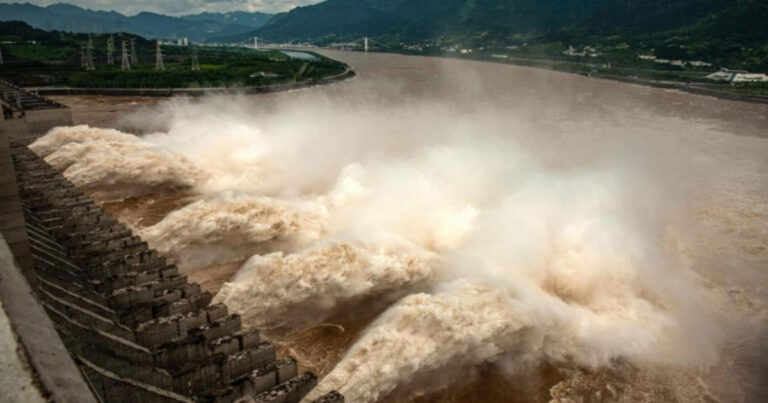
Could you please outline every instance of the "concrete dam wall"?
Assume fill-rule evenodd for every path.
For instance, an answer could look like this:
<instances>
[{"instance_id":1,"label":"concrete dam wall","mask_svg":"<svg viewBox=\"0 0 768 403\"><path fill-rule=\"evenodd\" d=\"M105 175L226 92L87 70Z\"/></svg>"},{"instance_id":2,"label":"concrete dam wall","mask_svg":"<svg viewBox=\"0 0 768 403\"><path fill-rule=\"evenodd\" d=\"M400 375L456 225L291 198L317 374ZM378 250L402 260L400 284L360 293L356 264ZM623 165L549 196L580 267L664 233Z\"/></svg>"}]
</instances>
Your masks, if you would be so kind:
<instances>
[{"instance_id":1,"label":"concrete dam wall","mask_svg":"<svg viewBox=\"0 0 768 403\"><path fill-rule=\"evenodd\" d=\"M212 294L204 291L124 225L113 218L52 167L26 147L39 133L59 124L71 124L71 114L66 107L50 103L50 107L7 114L0 129L0 191L0 231L14 256L15 264L2 261L1 297L4 307L23 307L18 310L5 310L30 360L33 377L39 379L40 394L53 401L161 402L298 402L317 384L317 377L311 372L300 374L295 360L290 357L277 358L274 345L261 339L257 329L243 329L239 314L229 312L224 304L211 305ZM47 315L31 323L22 321L37 307ZM339 393L332 392L316 401L331 403L345 400ZM17 292L21 287L9 287L11 278L27 287L26 300ZM44 357L57 355L60 360L46 363ZM47 334L49 342L40 343L40 334ZM62 379L58 371L67 372L70 378Z\"/></svg>"}]
</instances>

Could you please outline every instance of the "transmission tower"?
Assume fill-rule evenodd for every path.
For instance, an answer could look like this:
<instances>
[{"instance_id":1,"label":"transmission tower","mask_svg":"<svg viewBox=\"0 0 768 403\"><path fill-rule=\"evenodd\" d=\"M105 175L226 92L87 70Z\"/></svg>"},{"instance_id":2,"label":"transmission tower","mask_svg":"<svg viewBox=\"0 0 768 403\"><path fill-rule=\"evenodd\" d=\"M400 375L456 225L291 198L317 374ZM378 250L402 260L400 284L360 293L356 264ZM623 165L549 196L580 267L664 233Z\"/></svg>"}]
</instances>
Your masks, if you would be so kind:
<instances>
[{"instance_id":1,"label":"transmission tower","mask_svg":"<svg viewBox=\"0 0 768 403\"><path fill-rule=\"evenodd\" d=\"M200 71L200 67L198 55L198 51L199 50L195 49L193 50L192 61L191 70L194 71ZM1 63L1 58L0 61Z\"/></svg>"},{"instance_id":2,"label":"transmission tower","mask_svg":"<svg viewBox=\"0 0 768 403\"><path fill-rule=\"evenodd\" d=\"M131 60L130 60L132 65L137 65L138 63L138 56L136 50L135 44L135 40L133 37L130 42L131 47L131 51L130 56L131 56Z\"/></svg>"},{"instance_id":3,"label":"transmission tower","mask_svg":"<svg viewBox=\"0 0 768 403\"><path fill-rule=\"evenodd\" d=\"M86 66L85 46L86 45L81 44L80 52L81 68L85 68Z\"/></svg>"},{"instance_id":4,"label":"transmission tower","mask_svg":"<svg viewBox=\"0 0 768 403\"><path fill-rule=\"evenodd\" d=\"M107 61L108 65L114 65L114 39L112 35L110 35L107 42Z\"/></svg>"},{"instance_id":5,"label":"transmission tower","mask_svg":"<svg viewBox=\"0 0 768 403\"><path fill-rule=\"evenodd\" d=\"M95 70L95 66L93 58L93 45L91 36L89 33L88 38L88 42L85 63L86 61L86 70L91 71Z\"/></svg>"},{"instance_id":6,"label":"transmission tower","mask_svg":"<svg viewBox=\"0 0 768 403\"><path fill-rule=\"evenodd\" d=\"M158 39L156 42L156 63L155 70L158 71L164 71L164 67L161 49L160 42Z\"/></svg>"},{"instance_id":7,"label":"transmission tower","mask_svg":"<svg viewBox=\"0 0 768 403\"><path fill-rule=\"evenodd\" d=\"M131 69L131 64L128 55L127 46L126 41L122 41L122 61L121 70L124 71L130 71Z\"/></svg>"}]
</instances>

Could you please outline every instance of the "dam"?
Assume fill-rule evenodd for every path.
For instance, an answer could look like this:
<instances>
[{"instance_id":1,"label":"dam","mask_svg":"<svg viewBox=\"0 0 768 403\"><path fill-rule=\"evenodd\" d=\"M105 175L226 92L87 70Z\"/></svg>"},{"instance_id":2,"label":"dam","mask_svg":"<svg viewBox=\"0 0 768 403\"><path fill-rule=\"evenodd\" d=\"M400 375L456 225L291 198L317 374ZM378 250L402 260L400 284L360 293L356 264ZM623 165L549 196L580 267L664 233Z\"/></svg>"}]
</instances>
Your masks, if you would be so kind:
<instances>
[{"instance_id":1,"label":"dam","mask_svg":"<svg viewBox=\"0 0 768 403\"><path fill-rule=\"evenodd\" d=\"M258 330L243 327L240 315L229 312L225 304L211 304L212 296L167 260L44 161L26 146L52 127L73 124L69 108L2 81L1 86L4 118L0 123L0 275L1 316L6 317L22 354L4 359L29 371L18 376L28 379L37 391L23 390L9 391L19 399L62 402L123 402L140 400L146 402L298 402L317 384L317 376L311 372L299 373L297 362L290 356L278 357L273 343L262 340ZM314 401L321 402L341 402L345 399L335 390Z\"/></svg>"}]
</instances>

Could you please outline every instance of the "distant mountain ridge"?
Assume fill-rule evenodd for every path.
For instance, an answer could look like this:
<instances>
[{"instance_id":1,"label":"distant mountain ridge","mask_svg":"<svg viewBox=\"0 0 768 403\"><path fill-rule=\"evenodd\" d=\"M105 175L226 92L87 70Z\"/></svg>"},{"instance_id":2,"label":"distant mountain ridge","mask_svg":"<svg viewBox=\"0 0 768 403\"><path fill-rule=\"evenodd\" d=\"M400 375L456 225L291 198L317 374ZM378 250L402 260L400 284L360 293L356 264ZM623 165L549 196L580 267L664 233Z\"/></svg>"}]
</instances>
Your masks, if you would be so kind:
<instances>
[{"instance_id":1,"label":"distant mountain ridge","mask_svg":"<svg viewBox=\"0 0 768 403\"><path fill-rule=\"evenodd\" d=\"M38 29L83 32L126 32L150 38L177 38L186 37L194 41L205 41L214 36L242 34L263 26L272 15L257 12L205 13L176 17L147 12L142 12L134 16L128 16L112 11L101 11L85 9L73 5L60 3L43 7L27 3L13 3L11 4L0 4L0 21L22 21Z\"/></svg>"},{"instance_id":2,"label":"distant mountain ridge","mask_svg":"<svg viewBox=\"0 0 768 403\"><path fill-rule=\"evenodd\" d=\"M616 34L647 35L667 31L684 31L712 29L710 35L726 35L743 37L758 36L765 39L768 35L768 2L759 0L328 0L319 4L296 8L288 12L275 15L267 24L258 30L260 34L274 40L304 40L356 36L387 36L409 41L429 39L449 35L499 38L509 40L517 36L534 36L553 33Z\"/></svg>"},{"instance_id":3,"label":"distant mountain ridge","mask_svg":"<svg viewBox=\"0 0 768 403\"><path fill-rule=\"evenodd\" d=\"M587 17L596 9L611 0L329 0L315 5L295 8L289 12L278 14L259 30L263 35L276 40L300 40L352 36L379 36L386 35L406 40L421 40L448 35L506 34L540 32L563 26Z\"/></svg>"},{"instance_id":4,"label":"distant mountain ridge","mask_svg":"<svg viewBox=\"0 0 768 403\"><path fill-rule=\"evenodd\" d=\"M209 21L218 22L224 24L244 26L256 29L261 27L266 24L273 15L265 13L259 12L234 11L233 12L223 13L216 13L204 12L199 14L187 15L182 16L181 18L191 21Z\"/></svg>"},{"instance_id":5,"label":"distant mountain ridge","mask_svg":"<svg viewBox=\"0 0 768 403\"><path fill-rule=\"evenodd\" d=\"M498 47L534 43L582 46L590 45L621 46L625 44L635 49L656 50L665 57L695 60L702 57L728 64L768 69L768 1L762 0L328 0L318 4L298 8L274 16L262 27L252 32L234 35L221 39L234 42L255 34L271 41L313 42L320 45L358 40L365 36L397 45L424 43L460 44L469 47Z\"/></svg>"}]
</instances>

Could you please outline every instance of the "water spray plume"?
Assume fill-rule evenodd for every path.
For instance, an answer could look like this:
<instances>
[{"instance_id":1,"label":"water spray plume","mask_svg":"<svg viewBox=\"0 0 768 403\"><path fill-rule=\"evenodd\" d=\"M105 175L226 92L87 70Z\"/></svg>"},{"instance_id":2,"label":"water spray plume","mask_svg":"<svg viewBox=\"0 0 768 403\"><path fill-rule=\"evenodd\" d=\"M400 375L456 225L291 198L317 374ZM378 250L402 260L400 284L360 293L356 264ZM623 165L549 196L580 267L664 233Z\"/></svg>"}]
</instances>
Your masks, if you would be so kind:
<instances>
[{"instance_id":1,"label":"water spray plume","mask_svg":"<svg viewBox=\"0 0 768 403\"><path fill-rule=\"evenodd\" d=\"M710 290L703 286L697 259L702 253L699 224L694 208L717 175L717 167L705 159L680 158L687 148L669 134L709 131L707 124L623 109L622 105L588 109L550 100L529 104L478 95L494 91L480 78L469 74L439 96L402 99L403 87L390 81L271 96L266 103L246 96L175 99L123 121L144 134L140 137L112 130L78 127L56 129L31 146L80 186L114 188L124 184L124 196L159 186L187 187L198 199L142 231L142 236L189 271L217 263L246 262L215 298L241 314L246 324L301 326L317 323L368 298L392 305L367 327L310 397L338 388L352 402L382 401L434 375L440 386L455 380L453 369L491 364L513 372L543 364L596 372L628 360L635 372L668 366L690 372L717 362L724 338Z\"/></svg>"}]
</instances>

